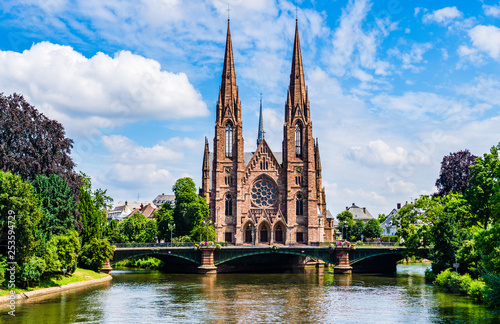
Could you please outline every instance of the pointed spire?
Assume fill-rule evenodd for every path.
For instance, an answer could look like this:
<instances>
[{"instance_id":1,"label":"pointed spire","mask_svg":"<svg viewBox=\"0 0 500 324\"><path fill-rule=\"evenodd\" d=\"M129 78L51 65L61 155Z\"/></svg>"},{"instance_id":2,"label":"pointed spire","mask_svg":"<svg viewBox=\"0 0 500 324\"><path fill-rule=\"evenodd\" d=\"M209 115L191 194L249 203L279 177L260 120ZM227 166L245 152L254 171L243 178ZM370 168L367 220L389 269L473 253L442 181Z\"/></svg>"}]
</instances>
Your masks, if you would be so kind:
<instances>
[{"instance_id":1,"label":"pointed spire","mask_svg":"<svg viewBox=\"0 0 500 324\"><path fill-rule=\"evenodd\" d=\"M204 177L208 177L208 173L210 169L209 162L209 148L208 139L209 138L205 137L205 144L203 162L203 169Z\"/></svg>"},{"instance_id":2,"label":"pointed spire","mask_svg":"<svg viewBox=\"0 0 500 324\"><path fill-rule=\"evenodd\" d=\"M234 105L239 103L238 91L236 83L236 78L233 53L229 18L228 20L227 35L225 52L224 61L221 84L219 99L220 106L224 109L228 106L234 107Z\"/></svg>"},{"instance_id":3,"label":"pointed spire","mask_svg":"<svg viewBox=\"0 0 500 324\"><path fill-rule=\"evenodd\" d=\"M317 137L316 139L314 148L315 154L315 166L317 173L317 177L321 177L321 169L322 171L321 165L319 149L319 142Z\"/></svg>"},{"instance_id":4,"label":"pointed spire","mask_svg":"<svg viewBox=\"0 0 500 324\"><path fill-rule=\"evenodd\" d=\"M262 103L262 92L261 95L260 102L260 106L259 125L257 142L257 147L264 138L264 132L265 134L263 127L263 122Z\"/></svg>"},{"instance_id":5,"label":"pointed spire","mask_svg":"<svg viewBox=\"0 0 500 324\"><path fill-rule=\"evenodd\" d=\"M298 104L302 104L306 98L306 90L302 59L301 52L299 36L298 25L298 20L296 20L296 24L294 44L292 63L290 78L290 84L289 89L291 98L293 101L292 103L294 107Z\"/></svg>"}]
</instances>

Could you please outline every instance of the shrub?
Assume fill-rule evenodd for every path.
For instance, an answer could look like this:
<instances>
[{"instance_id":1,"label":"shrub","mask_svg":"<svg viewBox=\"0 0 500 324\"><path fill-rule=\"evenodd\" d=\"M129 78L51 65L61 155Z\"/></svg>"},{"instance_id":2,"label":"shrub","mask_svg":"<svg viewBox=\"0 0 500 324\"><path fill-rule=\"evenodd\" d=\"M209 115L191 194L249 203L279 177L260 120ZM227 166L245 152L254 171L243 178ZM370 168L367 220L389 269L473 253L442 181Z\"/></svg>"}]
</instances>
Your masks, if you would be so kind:
<instances>
[{"instance_id":1,"label":"shrub","mask_svg":"<svg viewBox=\"0 0 500 324\"><path fill-rule=\"evenodd\" d=\"M389 242L394 243L392 242L399 243L400 239L399 236L393 235L389 235L381 237L381 241L385 243Z\"/></svg>"},{"instance_id":2,"label":"shrub","mask_svg":"<svg viewBox=\"0 0 500 324\"><path fill-rule=\"evenodd\" d=\"M428 267L425 271L425 281L428 283L434 283L436 279L437 275L429 268Z\"/></svg>"},{"instance_id":3,"label":"shrub","mask_svg":"<svg viewBox=\"0 0 500 324\"><path fill-rule=\"evenodd\" d=\"M79 263L82 268L98 271L107 260L113 256L113 248L107 240L103 239L92 238L90 242L84 245L80 253L80 259Z\"/></svg>"},{"instance_id":4,"label":"shrub","mask_svg":"<svg viewBox=\"0 0 500 324\"><path fill-rule=\"evenodd\" d=\"M467 291L467 295L471 297L476 300L484 300L484 298L486 286L485 282L481 280L472 280L472 281Z\"/></svg>"},{"instance_id":5,"label":"shrub","mask_svg":"<svg viewBox=\"0 0 500 324\"><path fill-rule=\"evenodd\" d=\"M484 290L484 300L489 308L500 309L500 276L491 274L484 275L487 286Z\"/></svg>"}]
</instances>

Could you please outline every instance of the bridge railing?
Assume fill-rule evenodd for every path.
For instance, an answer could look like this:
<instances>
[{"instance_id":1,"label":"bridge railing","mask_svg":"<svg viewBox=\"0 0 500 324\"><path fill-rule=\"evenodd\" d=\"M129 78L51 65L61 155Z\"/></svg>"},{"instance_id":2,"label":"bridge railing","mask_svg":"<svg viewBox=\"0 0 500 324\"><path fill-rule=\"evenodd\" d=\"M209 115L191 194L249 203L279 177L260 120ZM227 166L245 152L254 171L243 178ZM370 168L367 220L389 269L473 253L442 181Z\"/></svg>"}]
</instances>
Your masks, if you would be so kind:
<instances>
[{"instance_id":1,"label":"bridge railing","mask_svg":"<svg viewBox=\"0 0 500 324\"><path fill-rule=\"evenodd\" d=\"M117 248L125 248L140 247L144 248L149 247L194 247L196 243L188 242L175 242L173 243L170 242L166 243L111 243Z\"/></svg>"}]
</instances>

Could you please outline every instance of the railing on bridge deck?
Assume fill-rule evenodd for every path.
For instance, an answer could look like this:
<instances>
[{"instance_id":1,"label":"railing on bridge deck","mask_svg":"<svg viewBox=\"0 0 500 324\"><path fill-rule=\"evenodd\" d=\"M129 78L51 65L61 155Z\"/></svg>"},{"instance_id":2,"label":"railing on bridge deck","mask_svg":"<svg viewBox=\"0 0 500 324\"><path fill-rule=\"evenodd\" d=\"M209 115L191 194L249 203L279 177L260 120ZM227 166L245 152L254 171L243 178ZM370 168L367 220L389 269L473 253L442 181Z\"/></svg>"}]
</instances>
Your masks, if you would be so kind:
<instances>
[{"instance_id":1,"label":"railing on bridge deck","mask_svg":"<svg viewBox=\"0 0 500 324\"><path fill-rule=\"evenodd\" d=\"M214 247L217 245L223 246L227 246L229 244L225 243L210 243L204 244L204 242L200 243L186 242L178 242L170 243L172 242L169 242L165 243L111 243L117 248L136 248L159 247L163 247L167 248L178 247L188 247L205 246Z\"/></svg>"}]
</instances>

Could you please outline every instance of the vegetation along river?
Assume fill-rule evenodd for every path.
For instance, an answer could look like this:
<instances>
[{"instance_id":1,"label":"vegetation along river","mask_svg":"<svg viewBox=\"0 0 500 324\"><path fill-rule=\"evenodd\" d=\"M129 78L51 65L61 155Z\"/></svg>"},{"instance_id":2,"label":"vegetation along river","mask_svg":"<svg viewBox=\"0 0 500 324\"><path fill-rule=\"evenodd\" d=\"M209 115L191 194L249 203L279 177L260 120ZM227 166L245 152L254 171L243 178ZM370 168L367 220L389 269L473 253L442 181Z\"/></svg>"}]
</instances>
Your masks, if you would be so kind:
<instances>
[{"instance_id":1,"label":"vegetation along river","mask_svg":"<svg viewBox=\"0 0 500 324\"><path fill-rule=\"evenodd\" d=\"M6 314L8 310L1 308L0 323L204 323L413 323L500 323L500 315L491 314L483 305L475 303L467 297L442 292L439 288L424 283L424 271L427 265L398 265L398 273L394 276L364 275L334 275L326 269L308 269L299 273L267 274L229 274L207 275L166 274L156 271L114 270L112 274L114 278L110 283L74 291L67 291L39 299L28 301L18 301L15 318Z\"/></svg>"}]
</instances>

